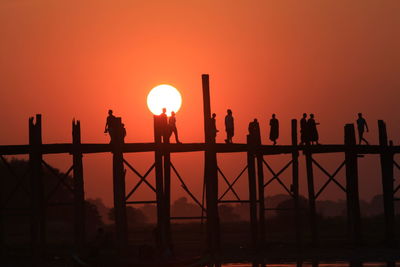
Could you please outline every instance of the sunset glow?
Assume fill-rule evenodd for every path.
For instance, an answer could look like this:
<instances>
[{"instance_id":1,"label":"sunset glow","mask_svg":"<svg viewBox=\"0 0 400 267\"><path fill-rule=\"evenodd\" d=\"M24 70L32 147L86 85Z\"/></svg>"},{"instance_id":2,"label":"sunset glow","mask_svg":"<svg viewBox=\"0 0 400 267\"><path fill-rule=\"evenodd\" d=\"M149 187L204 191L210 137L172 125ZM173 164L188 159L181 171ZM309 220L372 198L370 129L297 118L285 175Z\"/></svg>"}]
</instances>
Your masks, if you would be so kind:
<instances>
[{"instance_id":1,"label":"sunset glow","mask_svg":"<svg viewBox=\"0 0 400 267\"><path fill-rule=\"evenodd\" d=\"M174 87L170 85L165 84L161 84L153 88L150 92L147 97L147 104L150 111L155 115L159 115L162 113L162 109L165 108L167 109L167 115L169 116L171 115L171 111L178 112L180 108L182 103L182 99L181 95L178 90Z\"/></svg>"}]
</instances>

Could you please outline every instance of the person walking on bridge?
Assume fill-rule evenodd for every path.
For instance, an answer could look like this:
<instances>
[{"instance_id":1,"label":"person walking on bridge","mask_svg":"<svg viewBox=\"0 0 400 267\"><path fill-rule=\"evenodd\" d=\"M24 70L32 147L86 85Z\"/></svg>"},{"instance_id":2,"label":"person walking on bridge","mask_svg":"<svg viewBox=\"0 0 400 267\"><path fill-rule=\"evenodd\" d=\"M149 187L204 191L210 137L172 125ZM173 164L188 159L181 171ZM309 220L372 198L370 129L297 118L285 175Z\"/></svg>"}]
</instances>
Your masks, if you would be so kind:
<instances>
[{"instance_id":1,"label":"person walking on bridge","mask_svg":"<svg viewBox=\"0 0 400 267\"><path fill-rule=\"evenodd\" d=\"M225 140L226 143L232 143L232 139L234 135L234 118L233 118L231 109L229 109L227 110L227 114L225 117L225 129L227 134L227 138Z\"/></svg>"},{"instance_id":2,"label":"person walking on bridge","mask_svg":"<svg viewBox=\"0 0 400 267\"><path fill-rule=\"evenodd\" d=\"M360 146L362 141L363 141L367 144L365 145L369 145L368 141L363 137L364 133L364 130L365 128L368 133L369 131L368 126L366 120L362 117L362 113L358 113L357 126L359 138L359 144Z\"/></svg>"},{"instance_id":3,"label":"person walking on bridge","mask_svg":"<svg viewBox=\"0 0 400 267\"><path fill-rule=\"evenodd\" d=\"M176 125L176 115L174 111L172 111L171 114L170 118L169 116L168 126L170 134L171 136L173 132L174 133L175 139L177 144L182 143L179 141L178 134L178 133Z\"/></svg>"},{"instance_id":4,"label":"person walking on bridge","mask_svg":"<svg viewBox=\"0 0 400 267\"><path fill-rule=\"evenodd\" d=\"M276 145L277 142L275 141L278 139L279 135L279 122L277 118L276 120L276 115L274 114L272 114L272 118L271 118L269 123L270 127L270 133L269 138L273 143L273 145Z\"/></svg>"},{"instance_id":5,"label":"person walking on bridge","mask_svg":"<svg viewBox=\"0 0 400 267\"><path fill-rule=\"evenodd\" d=\"M106 120L105 128L104 133L108 133L110 137L110 142L111 144L114 139L115 135L115 126L116 118L113 114L113 111L110 109L108 112L108 116Z\"/></svg>"},{"instance_id":6,"label":"person walking on bridge","mask_svg":"<svg viewBox=\"0 0 400 267\"><path fill-rule=\"evenodd\" d=\"M308 132L307 137L309 142L311 142L311 144L319 144L318 139L319 141L319 136L318 132L317 127L320 123L316 123L314 118L314 114L310 114L310 118L307 122L307 130Z\"/></svg>"},{"instance_id":7,"label":"person walking on bridge","mask_svg":"<svg viewBox=\"0 0 400 267\"><path fill-rule=\"evenodd\" d=\"M305 113L303 113L303 115L300 121L300 130L301 140L300 145L304 145L308 143L309 142L308 138L307 123L307 114Z\"/></svg>"}]
</instances>

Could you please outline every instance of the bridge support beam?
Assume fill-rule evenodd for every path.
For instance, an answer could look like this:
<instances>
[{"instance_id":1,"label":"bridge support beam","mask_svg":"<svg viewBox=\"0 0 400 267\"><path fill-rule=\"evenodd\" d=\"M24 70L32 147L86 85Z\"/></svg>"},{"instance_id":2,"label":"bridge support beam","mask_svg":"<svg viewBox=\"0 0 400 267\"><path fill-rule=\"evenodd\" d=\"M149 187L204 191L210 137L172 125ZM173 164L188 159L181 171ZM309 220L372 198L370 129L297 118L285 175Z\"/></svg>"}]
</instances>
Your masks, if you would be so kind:
<instances>
[{"instance_id":1,"label":"bridge support beam","mask_svg":"<svg viewBox=\"0 0 400 267\"><path fill-rule=\"evenodd\" d=\"M312 152L308 151L306 146L304 153L305 153L306 163L307 178L308 192L309 214L309 223L311 235L311 241L313 246L317 246L319 242L318 233L317 217L316 206L315 194L314 179L313 167L312 156ZM308 143L307 146L309 146Z\"/></svg>"},{"instance_id":2,"label":"bridge support beam","mask_svg":"<svg viewBox=\"0 0 400 267\"><path fill-rule=\"evenodd\" d=\"M354 124L345 124L345 142L346 148L345 153L346 175L346 183L347 213L348 231L349 237L351 241L354 245L360 245L362 241L362 237L360 207L359 199L358 176L358 166L357 153L355 149L356 142Z\"/></svg>"},{"instance_id":3,"label":"bridge support beam","mask_svg":"<svg viewBox=\"0 0 400 267\"><path fill-rule=\"evenodd\" d=\"M82 251L85 242L86 236L85 228L86 224L85 215L85 198L84 189L83 170L82 153L80 149L81 139L81 134L80 121L75 121L75 119L72 123L73 155L73 163L74 203L74 240L78 251Z\"/></svg>"},{"instance_id":4,"label":"bridge support beam","mask_svg":"<svg viewBox=\"0 0 400 267\"><path fill-rule=\"evenodd\" d=\"M211 258L211 265L220 266L220 231L218 205L218 179L217 158L213 141L213 134L211 130L211 113L210 98L209 79L209 75L206 74L202 75L203 99L204 123L205 147L205 154L204 176L206 191L207 225L207 245L209 249L209 253Z\"/></svg>"},{"instance_id":5,"label":"bridge support beam","mask_svg":"<svg viewBox=\"0 0 400 267\"><path fill-rule=\"evenodd\" d=\"M385 241L387 246L391 247L395 245L395 221L394 198L394 172L393 167L394 157L393 153L388 150L388 141L387 134L386 125L383 120L378 120L379 138L379 144L381 147L382 151L380 155L383 195L383 199L385 222Z\"/></svg>"},{"instance_id":6,"label":"bridge support beam","mask_svg":"<svg viewBox=\"0 0 400 267\"><path fill-rule=\"evenodd\" d=\"M256 176L255 159L257 143L255 137L249 134L247 137L247 143L249 147L249 151L247 153L248 177L249 198L250 210L250 220L252 249L254 254L256 254L258 249L258 231L257 208L257 191Z\"/></svg>"},{"instance_id":7,"label":"bridge support beam","mask_svg":"<svg viewBox=\"0 0 400 267\"><path fill-rule=\"evenodd\" d=\"M32 257L34 264L39 264L40 258L45 246L46 234L45 205L44 200L42 166L42 154L40 150L40 147L42 143L42 124L41 115L37 113L35 124L33 117L29 118L29 143L30 147L29 162L30 173L31 205L30 228Z\"/></svg>"},{"instance_id":8,"label":"bridge support beam","mask_svg":"<svg viewBox=\"0 0 400 267\"><path fill-rule=\"evenodd\" d=\"M127 225L126 212L125 189L125 172L123 160L123 152L122 148L124 141L123 131L122 127L121 118L117 117L115 123L115 131L114 136L112 140L113 166L113 180L114 202L114 212L115 220L117 249L119 254L124 254L127 243Z\"/></svg>"},{"instance_id":9,"label":"bridge support beam","mask_svg":"<svg viewBox=\"0 0 400 267\"><path fill-rule=\"evenodd\" d=\"M302 219L301 212L299 204L299 163L298 161L299 153L297 149L292 151L292 182L291 191L293 195L295 214L295 219L294 223L297 249L299 254L301 254L302 242ZM298 144L297 131L297 119L292 119L291 124L291 132L292 146L296 148Z\"/></svg>"}]
</instances>

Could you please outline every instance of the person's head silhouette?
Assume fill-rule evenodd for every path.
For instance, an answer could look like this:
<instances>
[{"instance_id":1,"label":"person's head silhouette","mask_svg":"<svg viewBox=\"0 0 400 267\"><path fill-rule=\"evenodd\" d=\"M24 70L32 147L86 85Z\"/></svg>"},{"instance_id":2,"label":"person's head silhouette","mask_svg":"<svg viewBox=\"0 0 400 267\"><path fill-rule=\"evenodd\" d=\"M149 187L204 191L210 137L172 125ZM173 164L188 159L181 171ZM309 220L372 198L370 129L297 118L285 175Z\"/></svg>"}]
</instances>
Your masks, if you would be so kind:
<instances>
[{"instance_id":1,"label":"person's head silhouette","mask_svg":"<svg viewBox=\"0 0 400 267\"><path fill-rule=\"evenodd\" d=\"M313 119L314 118L314 114L310 114L310 118Z\"/></svg>"},{"instance_id":2,"label":"person's head silhouette","mask_svg":"<svg viewBox=\"0 0 400 267\"><path fill-rule=\"evenodd\" d=\"M227 112L228 115L232 115L232 113L231 109L228 109Z\"/></svg>"},{"instance_id":3,"label":"person's head silhouette","mask_svg":"<svg viewBox=\"0 0 400 267\"><path fill-rule=\"evenodd\" d=\"M167 110L165 109L167 108L162 108L162 113L165 114Z\"/></svg>"},{"instance_id":4,"label":"person's head silhouette","mask_svg":"<svg viewBox=\"0 0 400 267\"><path fill-rule=\"evenodd\" d=\"M362 118L362 113L358 113L358 117L361 118Z\"/></svg>"},{"instance_id":5,"label":"person's head silhouette","mask_svg":"<svg viewBox=\"0 0 400 267\"><path fill-rule=\"evenodd\" d=\"M212 118L215 118L216 116L216 114L214 112L212 115Z\"/></svg>"},{"instance_id":6,"label":"person's head silhouette","mask_svg":"<svg viewBox=\"0 0 400 267\"><path fill-rule=\"evenodd\" d=\"M110 109L108 112L109 115L112 115L113 113L114 112Z\"/></svg>"},{"instance_id":7,"label":"person's head silhouette","mask_svg":"<svg viewBox=\"0 0 400 267\"><path fill-rule=\"evenodd\" d=\"M305 113L303 113L303 118L306 118L307 116L307 114Z\"/></svg>"},{"instance_id":8,"label":"person's head silhouette","mask_svg":"<svg viewBox=\"0 0 400 267\"><path fill-rule=\"evenodd\" d=\"M272 114L272 118L275 119L276 115L274 114Z\"/></svg>"},{"instance_id":9,"label":"person's head silhouette","mask_svg":"<svg viewBox=\"0 0 400 267\"><path fill-rule=\"evenodd\" d=\"M173 111L171 111L171 116L174 117L175 116L175 112Z\"/></svg>"}]
</instances>

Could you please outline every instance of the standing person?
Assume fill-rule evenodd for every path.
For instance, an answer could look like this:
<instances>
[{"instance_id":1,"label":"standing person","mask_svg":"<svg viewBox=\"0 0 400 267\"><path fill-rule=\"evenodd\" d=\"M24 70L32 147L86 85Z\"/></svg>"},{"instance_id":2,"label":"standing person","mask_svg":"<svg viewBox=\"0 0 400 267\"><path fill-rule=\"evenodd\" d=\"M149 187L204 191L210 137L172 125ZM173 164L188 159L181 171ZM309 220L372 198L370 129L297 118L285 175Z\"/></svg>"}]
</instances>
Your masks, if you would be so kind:
<instances>
[{"instance_id":1,"label":"standing person","mask_svg":"<svg viewBox=\"0 0 400 267\"><path fill-rule=\"evenodd\" d=\"M227 139L225 139L225 142L228 143L232 143L232 138L234 135L234 119L232 115L232 111L229 109L227 110L227 114L225 117L225 128L227 135Z\"/></svg>"},{"instance_id":2,"label":"standing person","mask_svg":"<svg viewBox=\"0 0 400 267\"><path fill-rule=\"evenodd\" d=\"M359 138L359 142L360 146L362 141L363 141L368 145L369 145L368 141L363 137L364 131L365 128L368 133L369 131L368 126L366 120L362 117L362 113L358 113L357 126Z\"/></svg>"},{"instance_id":3,"label":"standing person","mask_svg":"<svg viewBox=\"0 0 400 267\"><path fill-rule=\"evenodd\" d=\"M318 145L319 136L317 128L317 124L318 125L321 123L316 123L314 119L314 114L310 114L310 118L307 122L307 129L308 133L307 135L309 139L307 140L311 142L311 144L316 144Z\"/></svg>"},{"instance_id":4,"label":"standing person","mask_svg":"<svg viewBox=\"0 0 400 267\"><path fill-rule=\"evenodd\" d=\"M217 132L219 132L216 127L216 114L214 113L213 112L212 117L210 120L210 124L211 138L212 143L215 143L216 142L216 138Z\"/></svg>"},{"instance_id":5,"label":"standing person","mask_svg":"<svg viewBox=\"0 0 400 267\"><path fill-rule=\"evenodd\" d=\"M276 140L278 139L279 135L279 122L277 118L276 120L276 115L274 114L272 114L272 118L271 118L269 123L270 127L270 133L269 138L273 143L273 145L276 145Z\"/></svg>"},{"instance_id":6,"label":"standing person","mask_svg":"<svg viewBox=\"0 0 400 267\"><path fill-rule=\"evenodd\" d=\"M178 133L176 125L176 115L174 111L172 111L168 123L169 133L171 136L173 132L175 136L176 143L182 143L179 141L178 134Z\"/></svg>"},{"instance_id":7,"label":"standing person","mask_svg":"<svg viewBox=\"0 0 400 267\"><path fill-rule=\"evenodd\" d=\"M105 128L104 133L109 133L110 139L110 143L114 140L115 134L115 122L116 118L113 114L113 110L112 112L111 108L108 112L108 116L106 120Z\"/></svg>"},{"instance_id":8,"label":"standing person","mask_svg":"<svg viewBox=\"0 0 400 267\"><path fill-rule=\"evenodd\" d=\"M307 122L307 114L305 113L303 113L303 116L300 121L300 128L301 140L300 145L304 145L308 143L309 140L308 139Z\"/></svg>"},{"instance_id":9,"label":"standing person","mask_svg":"<svg viewBox=\"0 0 400 267\"><path fill-rule=\"evenodd\" d=\"M170 136L168 124L168 118L166 114L166 108L164 108L163 107L162 112L159 116L159 121L160 133L162 137L164 143L168 143L169 141L169 136Z\"/></svg>"},{"instance_id":10,"label":"standing person","mask_svg":"<svg viewBox=\"0 0 400 267\"><path fill-rule=\"evenodd\" d=\"M257 144L261 144L261 142L260 129L258 120L255 118L251 123L250 121L248 128L249 134L255 142Z\"/></svg>"}]
</instances>

